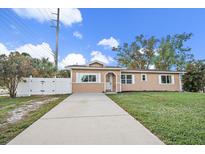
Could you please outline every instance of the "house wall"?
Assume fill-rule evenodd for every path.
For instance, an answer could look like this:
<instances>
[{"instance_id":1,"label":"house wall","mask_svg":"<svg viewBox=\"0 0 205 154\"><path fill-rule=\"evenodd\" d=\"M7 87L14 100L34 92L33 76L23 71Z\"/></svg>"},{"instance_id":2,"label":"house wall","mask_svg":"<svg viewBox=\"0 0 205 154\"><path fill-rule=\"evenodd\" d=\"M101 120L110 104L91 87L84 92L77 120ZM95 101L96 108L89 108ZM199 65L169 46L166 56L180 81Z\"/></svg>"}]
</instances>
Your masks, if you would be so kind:
<instances>
[{"instance_id":1,"label":"house wall","mask_svg":"<svg viewBox=\"0 0 205 154\"><path fill-rule=\"evenodd\" d=\"M71 73L72 75L72 91L73 93L82 92L104 92L105 90L106 80L105 75L109 72L114 72L112 73L116 74L117 82L116 86L117 92L120 92L120 81L121 83L120 74L120 70L101 70L96 68L96 70L82 69L72 69ZM76 73L100 73L101 82L99 83L77 83L76 77Z\"/></svg>"},{"instance_id":2,"label":"house wall","mask_svg":"<svg viewBox=\"0 0 205 154\"><path fill-rule=\"evenodd\" d=\"M133 73L134 72L130 73L123 73L126 74L134 74L134 84L122 84L122 91L178 91L182 90L180 89L179 74L169 74L174 76L174 84L160 84L159 81L159 73L141 73L137 72ZM141 81L141 74L147 74L147 81ZM168 73L164 73L162 74L166 74Z\"/></svg>"}]
</instances>

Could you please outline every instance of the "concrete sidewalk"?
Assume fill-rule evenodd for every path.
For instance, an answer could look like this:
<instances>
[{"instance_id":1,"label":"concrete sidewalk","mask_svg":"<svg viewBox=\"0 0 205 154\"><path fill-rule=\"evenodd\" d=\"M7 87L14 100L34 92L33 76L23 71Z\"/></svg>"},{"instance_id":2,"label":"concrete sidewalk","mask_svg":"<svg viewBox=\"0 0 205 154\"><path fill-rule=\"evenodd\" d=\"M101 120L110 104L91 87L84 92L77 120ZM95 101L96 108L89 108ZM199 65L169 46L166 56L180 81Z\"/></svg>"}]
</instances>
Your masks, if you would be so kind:
<instances>
[{"instance_id":1,"label":"concrete sidewalk","mask_svg":"<svg viewBox=\"0 0 205 154\"><path fill-rule=\"evenodd\" d=\"M80 93L78 94L74 94L70 96L57 106L46 114L41 118L25 130L10 142L9 144L74 144L164 144L160 140L142 125L121 108L115 103L105 95L100 93Z\"/></svg>"}]
</instances>

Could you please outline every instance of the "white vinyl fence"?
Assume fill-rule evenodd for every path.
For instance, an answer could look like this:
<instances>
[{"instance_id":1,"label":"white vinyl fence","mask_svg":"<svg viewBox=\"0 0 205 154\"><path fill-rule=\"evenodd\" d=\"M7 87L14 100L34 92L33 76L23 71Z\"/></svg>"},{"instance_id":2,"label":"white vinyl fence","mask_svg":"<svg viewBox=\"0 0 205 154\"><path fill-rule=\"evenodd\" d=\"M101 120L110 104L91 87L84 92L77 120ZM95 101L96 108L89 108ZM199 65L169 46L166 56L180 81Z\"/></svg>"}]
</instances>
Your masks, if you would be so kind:
<instances>
[{"instance_id":1,"label":"white vinyl fence","mask_svg":"<svg viewBox=\"0 0 205 154\"><path fill-rule=\"evenodd\" d=\"M23 78L23 82L22 80L18 85L17 90L17 96L23 96L40 95L44 95L61 94L68 94L72 92L71 78L35 78L29 77L31 78Z\"/></svg>"}]
</instances>

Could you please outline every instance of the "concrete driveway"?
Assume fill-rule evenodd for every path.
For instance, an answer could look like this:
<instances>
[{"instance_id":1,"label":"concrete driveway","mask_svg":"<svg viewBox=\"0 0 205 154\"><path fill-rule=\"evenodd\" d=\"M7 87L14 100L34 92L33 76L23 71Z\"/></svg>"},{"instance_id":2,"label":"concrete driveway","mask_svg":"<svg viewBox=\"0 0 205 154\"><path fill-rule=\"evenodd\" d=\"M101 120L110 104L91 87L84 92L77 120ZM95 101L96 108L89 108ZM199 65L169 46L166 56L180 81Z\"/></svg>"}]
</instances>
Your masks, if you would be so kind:
<instances>
[{"instance_id":1,"label":"concrete driveway","mask_svg":"<svg viewBox=\"0 0 205 154\"><path fill-rule=\"evenodd\" d=\"M9 144L164 144L160 140L142 125L121 108L109 98L105 94L97 93L80 93L78 94L74 94L67 98L61 103L54 108L33 124L12 140Z\"/></svg>"}]
</instances>

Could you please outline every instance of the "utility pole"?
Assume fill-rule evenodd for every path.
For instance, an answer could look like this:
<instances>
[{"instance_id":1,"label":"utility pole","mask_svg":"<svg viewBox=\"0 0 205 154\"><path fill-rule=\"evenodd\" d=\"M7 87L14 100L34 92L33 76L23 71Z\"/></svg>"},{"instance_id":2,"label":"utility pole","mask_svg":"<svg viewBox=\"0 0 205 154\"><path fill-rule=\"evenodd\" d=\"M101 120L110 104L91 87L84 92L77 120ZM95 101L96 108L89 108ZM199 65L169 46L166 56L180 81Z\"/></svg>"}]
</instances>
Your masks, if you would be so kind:
<instances>
[{"instance_id":1,"label":"utility pole","mask_svg":"<svg viewBox=\"0 0 205 154\"><path fill-rule=\"evenodd\" d=\"M57 13L51 13L54 14L57 16L57 20L53 20L56 22L56 26L51 26L55 28L56 28L56 42L55 57L55 66L57 71L58 67L58 48L59 34L59 24L60 12L60 8L57 8Z\"/></svg>"}]
</instances>

